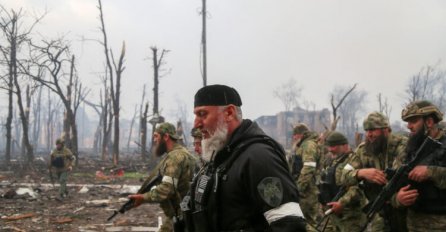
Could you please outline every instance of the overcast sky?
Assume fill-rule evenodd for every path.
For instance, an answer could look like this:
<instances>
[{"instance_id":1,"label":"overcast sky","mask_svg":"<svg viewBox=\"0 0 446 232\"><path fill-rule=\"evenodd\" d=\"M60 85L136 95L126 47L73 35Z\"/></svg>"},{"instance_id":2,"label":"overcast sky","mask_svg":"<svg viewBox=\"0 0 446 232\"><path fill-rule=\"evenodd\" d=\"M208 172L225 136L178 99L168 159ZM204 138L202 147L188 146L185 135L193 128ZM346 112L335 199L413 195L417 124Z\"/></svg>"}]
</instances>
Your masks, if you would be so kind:
<instances>
[{"instance_id":1,"label":"overcast sky","mask_svg":"<svg viewBox=\"0 0 446 232\"><path fill-rule=\"evenodd\" d=\"M293 77L303 88L303 99L315 103L317 110L329 106L329 94L336 85L350 86L358 82L358 89L368 92L367 110L377 110L376 94L381 93L388 98L393 108L392 120L398 120L404 100L404 89L409 78L425 66L438 64L444 69L446 52L446 1L438 0L344 0L208 0L208 38L208 84L227 84L237 89L242 97L244 117L254 119L262 115L273 115L285 108L280 100L273 97L273 90ZM119 52L123 40L127 46L126 59L122 82L122 117L132 117L135 104L141 104L142 85L147 84L150 100L152 99L153 73L151 66L151 45L171 52L165 57L166 67L172 71L160 81L161 96L160 105L167 120L176 120L173 113L178 107L178 102L187 105L192 120L193 94L203 85L200 73L201 0L103 0L106 28L115 57ZM103 72L104 57L101 46L94 42L81 42L80 38L100 39L97 0L0 0L5 7L17 9L21 7L28 12L43 12L45 6L49 12L40 25L34 29L49 39L62 35L72 40L73 52L77 56L79 72L83 81L91 88L90 101L98 101L98 93L101 86L98 73Z\"/></svg>"}]
</instances>

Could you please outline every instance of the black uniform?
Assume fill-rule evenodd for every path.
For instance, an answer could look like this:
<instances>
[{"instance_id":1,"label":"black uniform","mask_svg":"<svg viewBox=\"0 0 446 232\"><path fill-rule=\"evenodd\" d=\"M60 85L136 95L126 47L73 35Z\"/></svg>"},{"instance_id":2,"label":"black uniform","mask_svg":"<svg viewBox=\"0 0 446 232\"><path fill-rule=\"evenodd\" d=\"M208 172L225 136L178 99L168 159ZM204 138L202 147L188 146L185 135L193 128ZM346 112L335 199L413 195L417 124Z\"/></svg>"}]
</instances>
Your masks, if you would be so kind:
<instances>
[{"instance_id":1,"label":"black uniform","mask_svg":"<svg viewBox=\"0 0 446 232\"><path fill-rule=\"evenodd\" d=\"M226 146L220 151L215 154L215 158L197 175L191 188L192 193L186 218L192 217L192 225L188 226L190 231L202 232L225 231L305 231L305 224L302 217L302 213L298 204L298 192L290 174L282 147L264 133L256 124L249 120L243 120L242 124L234 132Z\"/></svg>"}]
</instances>

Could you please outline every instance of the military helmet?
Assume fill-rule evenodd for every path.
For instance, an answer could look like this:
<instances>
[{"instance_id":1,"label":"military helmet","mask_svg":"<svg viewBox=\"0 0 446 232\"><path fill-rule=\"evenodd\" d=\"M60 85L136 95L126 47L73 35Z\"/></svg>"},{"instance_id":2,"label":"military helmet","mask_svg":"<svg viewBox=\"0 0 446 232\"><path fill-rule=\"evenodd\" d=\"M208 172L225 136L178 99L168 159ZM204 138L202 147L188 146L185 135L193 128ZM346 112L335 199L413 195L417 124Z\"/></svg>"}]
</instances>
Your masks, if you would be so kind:
<instances>
[{"instance_id":1,"label":"military helmet","mask_svg":"<svg viewBox=\"0 0 446 232\"><path fill-rule=\"evenodd\" d=\"M309 131L309 129L307 125L303 123L298 123L298 124L294 126L293 130L293 134L303 134L308 131Z\"/></svg>"},{"instance_id":2,"label":"military helmet","mask_svg":"<svg viewBox=\"0 0 446 232\"><path fill-rule=\"evenodd\" d=\"M180 139L178 138L180 137L176 134L176 130L173 124L166 122L159 124L155 130L155 132L156 132L162 135L167 134L172 138L176 140Z\"/></svg>"},{"instance_id":3,"label":"military helmet","mask_svg":"<svg viewBox=\"0 0 446 232\"><path fill-rule=\"evenodd\" d=\"M64 139L62 138L58 138L56 141L56 145L59 144L64 144Z\"/></svg>"},{"instance_id":4,"label":"military helmet","mask_svg":"<svg viewBox=\"0 0 446 232\"><path fill-rule=\"evenodd\" d=\"M363 126L364 130L371 130L375 129L388 128L389 126L389 122L387 117L383 114L379 112L376 111L371 113L364 119Z\"/></svg>"},{"instance_id":5,"label":"military helmet","mask_svg":"<svg viewBox=\"0 0 446 232\"><path fill-rule=\"evenodd\" d=\"M332 146L348 144L348 141L346 137L341 133L337 131L333 131L329 133L329 134L325 140L325 144L328 146Z\"/></svg>"},{"instance_id":6,"label":"military helmet","mask_svg":"<svg viewBox=\"0 0 446 232\"><path fill-rule=\"evenodd\" d=\"M202 136L203 138L201 130L198 128L192 128L191 133L192 137L196 138L200 138L201 140Z\"/></svg>"},{"instance_id":7,"label":"military helmet","mask_svg":"<svg viewBox=\"0 0 446 232\"><path fill-rule=\"evenodd\" d=\"M408 121L408 119L416 116L420 116L422 117L432 115L434 119L435 123L442 121L443 117L443 113L439 110L437 106L430 102L425 100L419 100L421 101L416 101L412 102L405 107L402 111L402 112L401 116L403 121Z\"/></svg>"}]
</instances>

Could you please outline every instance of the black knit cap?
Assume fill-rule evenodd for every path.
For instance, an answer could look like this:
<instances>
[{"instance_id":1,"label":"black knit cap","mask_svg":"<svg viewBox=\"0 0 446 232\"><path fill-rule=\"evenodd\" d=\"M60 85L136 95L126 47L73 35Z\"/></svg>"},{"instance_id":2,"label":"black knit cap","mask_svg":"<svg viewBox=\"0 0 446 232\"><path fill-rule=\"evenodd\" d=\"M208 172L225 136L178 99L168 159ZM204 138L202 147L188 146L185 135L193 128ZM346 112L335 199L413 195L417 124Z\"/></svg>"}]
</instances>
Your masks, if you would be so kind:
<instances>
[{"instance_id":1,"label":"black knit cap","mask_svg":"<svg viewBox=\"0 0 446 232\"><path fill-rule=\"evenodd\" d=\"M194 107L203 106L225 106L231 104L237 106L241 106L242 102L240 96L237 91L233 88L225 85L209 85L199 89L195 95Z\"/></svg>"},{"instance_id":2,"label":"black knit cap","mask_svg":"<svg viewBox=\"0 0 446 232\"><path fill-rule=\"evenodd\" d=\"M347 139L342 133L335 131L334 131L330 133L326 139L325 144L328 146L332 146L348 144L348 140Z\"/></svg>"}]
</instances>

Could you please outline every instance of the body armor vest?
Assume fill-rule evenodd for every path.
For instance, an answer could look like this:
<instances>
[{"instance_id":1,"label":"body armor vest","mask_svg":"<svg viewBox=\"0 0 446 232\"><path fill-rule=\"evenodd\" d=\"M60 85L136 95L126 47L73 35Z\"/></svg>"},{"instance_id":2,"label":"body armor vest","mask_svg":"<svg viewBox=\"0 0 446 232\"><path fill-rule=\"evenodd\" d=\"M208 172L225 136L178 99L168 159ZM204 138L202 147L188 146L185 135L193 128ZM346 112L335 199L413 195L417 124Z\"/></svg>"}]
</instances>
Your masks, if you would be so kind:
<instances>
[{"instance_id":1,"label":"body armor vest","mask_svg":"<svg viewBox=\"0 0 446 232\"><path fill-rule=\"evenodd\" d=\"M421 212L431 214L446 214L446 189L441 189L436 186L431 179L423 182L418 182L410 181L411 186L419 191L419 195L417 201L410 208L417 212ZM444 136L439 140L443 144L441 148L434 150L428 157L420 163L420 165L437 166L442 167L446 167L446 136Z\"/></svg>"}]
</instances>

